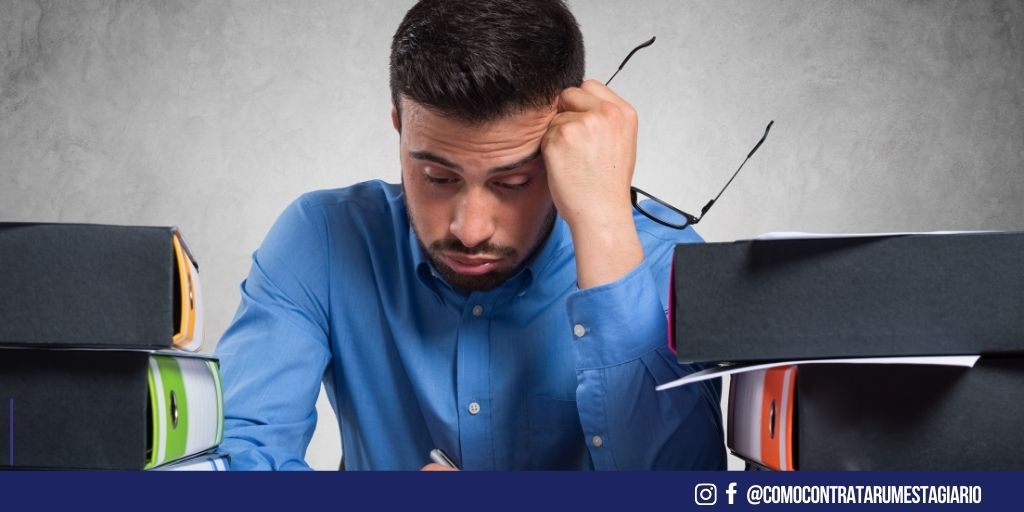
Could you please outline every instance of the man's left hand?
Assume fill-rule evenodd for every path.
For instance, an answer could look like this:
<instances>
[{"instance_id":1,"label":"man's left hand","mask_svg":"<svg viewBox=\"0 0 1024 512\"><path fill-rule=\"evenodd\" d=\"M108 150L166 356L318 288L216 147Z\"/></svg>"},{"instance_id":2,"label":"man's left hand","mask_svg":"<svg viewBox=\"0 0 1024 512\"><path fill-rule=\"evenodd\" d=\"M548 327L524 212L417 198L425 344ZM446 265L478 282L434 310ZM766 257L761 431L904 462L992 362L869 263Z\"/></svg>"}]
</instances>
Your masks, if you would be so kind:
<instances>
[{"instance_id":1,"label":"man's left hand","mask_svg":"<svg viewBox=\"0 0 1024 512\"><path fill-rule=\"evenodd\" d=\"M636 157L637 115L632 106L600 82L587 80L578 88L566 88L558 98L558 112L552 120L541 144L552 200L572 231L577 261L578 284L581 289L618 280L643 260L643 251L633 223L630 190Z\"/></svg>"}]
</instances>

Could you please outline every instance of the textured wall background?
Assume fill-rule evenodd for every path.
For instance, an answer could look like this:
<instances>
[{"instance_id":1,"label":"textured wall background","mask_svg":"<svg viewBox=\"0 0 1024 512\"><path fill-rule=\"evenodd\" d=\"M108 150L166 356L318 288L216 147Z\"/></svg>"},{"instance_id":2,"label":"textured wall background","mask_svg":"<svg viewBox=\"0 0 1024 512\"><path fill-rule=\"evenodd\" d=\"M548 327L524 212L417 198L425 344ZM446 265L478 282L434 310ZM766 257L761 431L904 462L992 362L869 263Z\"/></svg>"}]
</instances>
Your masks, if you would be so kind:
<instances>
[{"instance_id":1,"label":"textured wall background","mask_svg":"<svg viewBox=\"0 0 1024 512\"><path fill-rule=\"evenodd\" d=\"M1024 228L1024 4L1015 0L950 2L667 0L633 2L572 0L587 40L589 76L605 80L632 46L656 34L658 43L635 56L613 85L641 112L640 153L635 183L689 211L697 211L725 182L772 118L777 122L768 140L700 227L707 240L729 240L774 230L867 231ZM208 352L233 316L250 255L282 208L303 191L372 179L398 180L397 137L390 126L386 70L390 37L411 1L45 0L0 0L0 220L180 225L201 264L208 309ZM321 426L307 457L316 468L337 467L338 443L332 412L321 402Z\"/></svg>"}]
</instances>

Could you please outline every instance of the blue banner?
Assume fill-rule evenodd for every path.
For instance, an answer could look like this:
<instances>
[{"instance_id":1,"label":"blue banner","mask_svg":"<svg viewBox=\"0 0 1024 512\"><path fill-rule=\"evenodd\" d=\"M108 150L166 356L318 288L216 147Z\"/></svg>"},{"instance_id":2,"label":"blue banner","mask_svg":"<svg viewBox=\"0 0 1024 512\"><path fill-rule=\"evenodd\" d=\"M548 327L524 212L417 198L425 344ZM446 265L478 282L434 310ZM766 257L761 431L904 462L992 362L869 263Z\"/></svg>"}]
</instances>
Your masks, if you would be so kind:
<instances>
[{"instance_id":1,"label":"blue banner","mask_svg":"<svg viewBox=\"0 0 1024 512\"><path fill-rule=\"evenodd\" d=\"M358 472L280 473L0 472L0 510L44 510L67 507L108 510L170 510L188 512L195 509L260 510L288 510L324 506L331 510L391 510L399 507L429 510L513 510L524 511L557 510L568 512L603 510L629 511L649 509L710 511L718 510L1021 510L1020 497L1024 490L1024 472L814 472L781 473L759 472L607 472L603 473L503 472L476 473Z\"/></svg>"}]
</instances>

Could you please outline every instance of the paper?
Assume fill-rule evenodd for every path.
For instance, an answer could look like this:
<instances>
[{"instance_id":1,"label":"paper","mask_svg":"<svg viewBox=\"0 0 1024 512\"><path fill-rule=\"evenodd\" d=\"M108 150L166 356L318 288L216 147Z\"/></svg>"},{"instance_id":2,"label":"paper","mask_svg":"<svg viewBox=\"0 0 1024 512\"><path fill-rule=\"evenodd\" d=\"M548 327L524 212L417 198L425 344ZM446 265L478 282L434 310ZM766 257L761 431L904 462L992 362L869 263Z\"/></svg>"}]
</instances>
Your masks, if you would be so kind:
<instances>
[{"instance_id":1,"label":"paper","mask_svg":"<svg viewBox=\"0 0 1024 512\"><path fill-rule=\"evenodd\" d=\"M918 365L931 365L973 367L980 355L964 355L962 356L937 356L903 357L848 358L799 360L781 361L766 363L746 363L708 368L656 387L657 392L693 383L733 374L790 365L823 364L895 364Z\"/></svg>"},{"instance_id":2,"label":"paper","mask_svg":"<svg viewBox=\"0 0 1024 512\"><path fill-rule=\"evenodd\" d=\"M796 232L772 232L761 234L752 240L772 240L795 239L811 239L844 238L879 237L892 236L921 235L946 235L969 234L992 233L996 231L934 231L930 232L902 232L880 233L818 233Z\"/></svg>"}]
</instances>

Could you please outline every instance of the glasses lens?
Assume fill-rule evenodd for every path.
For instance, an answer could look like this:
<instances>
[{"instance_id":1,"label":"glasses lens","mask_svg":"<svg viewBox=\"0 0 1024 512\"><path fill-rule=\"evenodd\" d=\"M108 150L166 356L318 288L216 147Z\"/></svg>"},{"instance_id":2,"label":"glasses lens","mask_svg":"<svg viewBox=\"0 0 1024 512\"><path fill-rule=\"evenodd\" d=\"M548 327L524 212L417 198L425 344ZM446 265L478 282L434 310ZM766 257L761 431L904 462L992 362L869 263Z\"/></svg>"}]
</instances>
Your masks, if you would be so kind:
<instances>
[{"instance_id":1,"label":"glasses lens","mask_svg":"<svg viewBox=\"0 0 1024 512\"><path fill-rule=\"evenodd\" d=\"M678 210L664 202L638 189L634 188L634 192L636 196L635 206L639 211L653 220L678 229L682 229L692 222L690 216Z\"/></svg>"}]
</instances>

